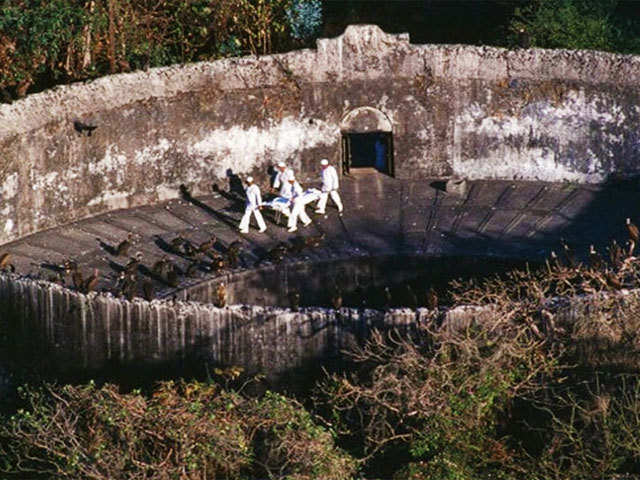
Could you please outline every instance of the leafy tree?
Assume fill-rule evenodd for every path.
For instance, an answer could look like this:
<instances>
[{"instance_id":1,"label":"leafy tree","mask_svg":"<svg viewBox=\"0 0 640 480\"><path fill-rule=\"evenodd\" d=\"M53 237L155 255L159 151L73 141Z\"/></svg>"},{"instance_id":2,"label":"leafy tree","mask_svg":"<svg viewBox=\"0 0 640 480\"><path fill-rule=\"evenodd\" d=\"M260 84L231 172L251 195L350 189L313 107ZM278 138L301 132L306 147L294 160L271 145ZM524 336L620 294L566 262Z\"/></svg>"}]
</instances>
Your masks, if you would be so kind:
<instances>
[{"instance_id":1,"label":"leafy tree","mask_svg":"<svg viewBox=\"0 0 640 480\"><path fill-rule=\"evenodd\" d=\"M528 6L516 9L510 24L512 45L552 48L582 49L625 52L640 52L640 41L637 34L640 30L640 22L624 17L619 0L534 0Z\"/></svg>"},{"instance_id":2,"label":"leafy tree","mask_svg":"<svg viewBox=\"0 0 640 480\"><path fill-rule=\"evenodd\" d=\"M322 24L322 8L320 0L293 0L286 10L287 19L291 30L291 34L294 39L306 42L315 37L318 33Z\"/></svg>"}]
</instances>

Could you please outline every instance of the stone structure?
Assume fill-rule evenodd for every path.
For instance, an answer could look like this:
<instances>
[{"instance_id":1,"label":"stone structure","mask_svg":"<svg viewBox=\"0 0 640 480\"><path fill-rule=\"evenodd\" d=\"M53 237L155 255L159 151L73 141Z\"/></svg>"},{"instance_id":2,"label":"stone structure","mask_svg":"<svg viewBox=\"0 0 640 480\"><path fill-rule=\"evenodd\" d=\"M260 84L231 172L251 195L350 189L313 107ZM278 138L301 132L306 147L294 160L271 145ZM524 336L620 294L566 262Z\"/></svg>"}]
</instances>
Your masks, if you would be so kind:
<instances>
[{"instance_id":1,"label":"stone structure","mask_svg":"<svg viewBox=\"0 0 640 480\"><path fill-rule=\"evenodd\" d=\"M113 209L130 207L176 197L180 183L189 186L196 195L209 191L212 182L226 182L231 174L251 174L264 183L268 167L278 160L288 161L305 177L314 176L318 157L342 161L341 133L391 131L397 177L454 176L469 178L515 178L554 181L600 182L612 173L636 174L640 157L639 100L640 58L592 52L499 49L486 47L411 45L407 34L389 35L374 26L351 26L339 38L318 40L317 49L260 57L248 57L162 68L102 78L88 83L59 87L0 108L0 244L43 229ZM97 125L91 137L74 129L74 120Z\"/></svg>"},{"instance_id":2,"label":"stone structure","mask_svg":"<svg viewBox=\"0 0 640 480\"><path fill-rule=\"evenodd\" d=\"M394 197L403 204L401 213L387 207L379 211L387 226L378 250L392 243L433 255L457 245L465 246L467 234L479 239L472 247L494 256L490 243L520 232L525 242L552 228L565 228L569 218L586 218L583 211L568 218L563 209L582 210L581 191L560 192L564 187L528 186L536 191L529 197L517 188L521 202L512 202L515 183L501 193L484 187L458 188L459 197L438 194L419 205L407 200L425 188L407 180L447 177L462 179L494 178L599 183L611 176L636 175L640 158L640 57L588 52L496 49L487 47L411 45L407 35L390 35L373 26L352 26L339 38L319 40L315 50L168 67L98 79L89 83L59 87L0 108L0 245L40 231L116 209L152 204L178 197L180 184L198 196L249 173L266 187L269 167L281 159L293 165L301 180L318 177L317 159L325 157L337 164L345 160L343 136L383 131L393 137L394 175L405 182ZM58 367L98 368L108 362L163 361L203 349L211 360L279 371L363 337L372 325L409 327L422 321L425 311L398 310L387 312L311 309L297 313L278 308L250 306L219 309L197 302L128 301L101 294L83 295L46 282L0 274L0 319L13 319L20 338L34 338ZM332 232L352 238L372 225L347 215ZM379 204L385 178L362 192L354 182L355 203ZM69 234L80 245L95 247L95 238L84 231ZM28 245L26 256L71 241L62 238L42 246ZM98 126L90 136L73 128L76 121ZM109 225L112 243L127 234L120 226ZM163 222L140 217L131 224L156 227ZM197 290L204 301L211 296L210 284ZM489 197L492 205L472 208ZM440 314L454 319L457 311Z\"/></svg>"}]
</instances>

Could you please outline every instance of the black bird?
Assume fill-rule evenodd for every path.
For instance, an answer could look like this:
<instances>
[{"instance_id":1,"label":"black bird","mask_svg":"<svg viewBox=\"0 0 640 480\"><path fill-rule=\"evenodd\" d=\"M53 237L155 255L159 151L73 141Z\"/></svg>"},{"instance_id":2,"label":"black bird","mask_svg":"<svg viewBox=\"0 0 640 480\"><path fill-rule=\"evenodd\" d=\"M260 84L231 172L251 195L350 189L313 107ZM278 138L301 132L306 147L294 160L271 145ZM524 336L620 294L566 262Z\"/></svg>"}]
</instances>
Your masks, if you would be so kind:
<instances>
[{"instance_id":1,"label":"black bird","mask_svg":"<svg viewBox=\"0 0 640 480\"><path fill-rule=\"evenodd\" d=\"M406 283L405 290L407 302L407 306L413 309L417 308L418 304L417 296L416 295L411 285L407 284Z\"/></svg>"},{"instance_id":2,"label":"black bird","mask_svg":"<svg viewBox=\"0 0 640 480\"><path fill-rule=\"evenodd\" d=\"M612 239L609 248L608 246L609 254L609 258L611 263L616 269L622 267L623 257L623 251L622 249L615 239Z\"/></svg>"},{"instance_id":3,"label":"black bird","mask_svg":"<svg viewBox=\"0 0 640 480\"><path fill-rule=\"evenodd\" d=\"M217 239L216 235L212 235L210 239L203 242L199 245L198 250L201 253L205 253L211 250L214 246L217 241Z\"/></svg>"},{"instance_id":4,"label":"black bird","mask_svg":"<svg viewBox=\"0 0 640 480\"><path fill-rule=\"evenodd\" d=\"M183 184L182 183L179 187L179 190L182 197L186 200L188 200L192 198L192 196L187 186Z\"/></svg>"},{"instance_id":5,"label":"black bird","mask_svg":"<svg viewBox=\"0 0 640 480\"><path fill-rule=\"evenodd\" d=\"M77 120L73 122L75 130L82 135L86 132L88 137L90 137L91 136L93 131L98 127L95 125L86 124L78 120Z\"/></svg>"},{"instance_id":6,"label":"black bird","mask_svg":"<svg viewBox=\"0 0 640 480\"><path fill-rule=\"evenodd\" d=\"M150 280L146 279L145 280L142 285L143 294L145 300L150 301L154 299L155 297L155 293L154 289L153 284Z\"/></svg>"},{"instance_id":7,"label":"black bird","mask_svg":"<svg viewBox=\"0 0 640 480\"><path fill-rule=\"evenodd\" d=\"M563 248L563 252L566 264L571 268L576 268L577 266L578 265L573 251L566 241L563 239L561 239L561 243Z\"/></svg>"},{"instance_id":8,"label":"black bird","mask_svg":"<svg viewBox=\"0 0 640 480\"><path fill-rule=\"evenodd\" d=\"M167 279L166 280L168 285L173 288L177 288L179 284L178 272L177 271L175 265L171 265L168 270L166 275Z\"/></svg>"},{"instance_id":9,"label":"black bird","mask_svg":"<svg viewBox=\"0 0 640 480\"><path fill-rule=\"evenodd\" d=\"M182 248L185 242L185 239L181 236L176 236L169 244L169 245L172 251L177 254L182 254L183 252Z\"/></svg>"},{"instance_id":10,"label":"black bird","mask_svg":"<svg viewBox=\"0 0 640 480\"><path fill-rule=\"evenodd\" d=\"M115 250L115 255L118 256L127 256L133 240L133 233L129 232L127 237L128 238L119 243Z\"/></svg>"},{"instance_id":11,"label":"black bird","mask_svg":"<svg viewBox=\"0 0 640 480\"><path fill-rule=\"evenodd\" d=\"M160 259L153 264L152 269L152 274L158 277L162 277L163 276L168 265L168 258L165 254Z\"/></svg>"},{"instance_id":12,"label":"black bird","mask_svg":"<svg viewBox=\"0 0 640 480\"><path fill-rule=\"evenodd\" d=\"M432 286L428 289L426 297L426 304L428 309L431 310L437 310L438 306L438 297L436 292L434 288Z\"/></svg>"},{"instance_id":13,"label":"black bird","mask_svg":"<svg viewBox=\"0 0 640 480\"><path fill-rule=\"evenodd\" d=\"M201 262L196 261L192 261L188 266L185 273L186 276L191 278L196 276L200 263Z\"/></svg>"},{"instance_id":14,"label":"black bird","mask_svg":"<svg viewBox=\"0 0 640 480\"><path fill-rule=\"evenodd\" d=\"M531 40L530 36L525 27L520 27L517 32L518 38L518 44L520 48L526 48L524 49L530 48L531 44Z\"/></svg>"},{"instance_id":15,"label":"black bird","mask_svg":"<svg viewBox=\"0 0 640 480\"><path fill-rule=\"evenodd\" d=\"M387 285L383 289L382 295L383 301L383 308L390 308L392 304L392 297L390 289Z\"/></svg>"},{"instance_id":16,"label":"black bird","mask_svg":"<svg viewBox=\"0 0 640 480\"><path fill-rule=\"evenodd\" d=\"M300 294L298 290L294 289L289 292L288 296L292 311L296 312L299 311L300 303Z\"/></svg>"},{"instance_id":17,"label":"black bird","mask_svg":"<svg viewBox=\"0 0 640 480\"><path fill-rule=\"evenodd\" d=\"M338 310L342 308L343 302L343 298L341 292L338 288L335 288L334 291L333 295L331 297L331 303L334 309Z\"/></svg>"},{"instance_id":18,"label":"black bird","mask_svg":"<svg viewBox=\"0 0 640 480\"><path fill-rule=\"evenodd\" d=\"M142 260L143 256L141 252L137 252L136 256L131 258L129 262L125 265L124 269L126 273L130 274L134 274L137 272Z\"/></svg>"},{"instance_id":19,"label":"black bird","mask_svg":"<svg viewBox=\"0 0 640 480\"><path fill-rule=\"evenodd\" d=\"M83 276L80 270L76 269L77 270L73 270L71 275L73 284L75 289L79 291L82 291L84 287L84 283Z\"/></svg>"},{"instance_id":20,"label":"black bird","mask_svg":"<svg viewBox=\"0 0 640 480\"><path fill-rule=\"evenodd\" d=\"M601 270L604 265L604 261L601 255L595 250L594 245L590 245L589 255L589 259L590 265L594 270Z\"/></svg>"},{"instance_id":21,"label":"black bird","mask_svg":"<svg viewBox=\"0 0 640 480\"><path fill-rule=\"evenodd\" d=\"M83 285L83 291L84 293L88 293L94 290L98 283L99 279L99 270L96 268L94 268L93 274L87 278Z\"/></svg>"}]
</instances>

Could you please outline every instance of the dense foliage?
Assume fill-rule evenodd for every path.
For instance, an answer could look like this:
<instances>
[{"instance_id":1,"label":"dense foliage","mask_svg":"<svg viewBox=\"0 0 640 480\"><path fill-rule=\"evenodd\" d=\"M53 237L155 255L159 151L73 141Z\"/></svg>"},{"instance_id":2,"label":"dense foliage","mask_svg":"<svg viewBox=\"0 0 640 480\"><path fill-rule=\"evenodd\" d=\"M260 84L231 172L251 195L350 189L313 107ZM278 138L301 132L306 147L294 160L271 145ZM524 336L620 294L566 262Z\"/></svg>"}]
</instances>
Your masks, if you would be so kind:
<instances>
[{"instance_id":1,"label":"dense foliage","mask_svg":"<svg viewBox=\"0 0 640 480\"><path fill-rule=\"evenodd\" d=\"M635 11L627 11L619 0L534 0L525 7L516 9L510 26L515 35L511 38L513 43L523 42L525 46L532 46L548 48L588 49L628 53L640 53L640 19L635 4Z\"/></svg>"},{"instance_id":2,"label":"dense foliage","mask_svg":"<svg viewBox=\"0 0 640 480\"><path fill-rule=\"evenodd\" d=\"M309 40L317 31L321 15L318 0L29 0L0 0L0 89L14 89L17 96L24 95L33 84L60 83L112 73L184 62L216 59L224 56L246 54L264 54L298 45L300 40Z\"/></svg>"},{"instance_id":3,"label":"dense foliage","mask_svg":"<svg viewBox=\"0 0 640 480\"><path fill-rule=\"evenodd\" d=\"M589 265L578 263L568 248L564 261L554 256L543 269L514 271L505 276L452 284L453 303L484 307L454 324L440 325L436 319L411 334L377 333L364 345L349 352L356 367L348 374L331 376L321 387L320 403L332 425L364 460L372 473L386 467L385 475L400 479L520 479L612 478L616 475L640 472L640 447L635 437L640 428L640 329L640 300L637 295L610 295L604 293L640 285L640 262L627 251L615 253L616 243L612 241L610 261L592 253ZM564 300L549 301L556 295L564 295Z\"/></svg>"},{"instance_id":4,"label":"dense foliage","mask_svg":"<svg viewBox=\"0 0 640 480\"><path fill-rule=\"evenodd\" d=\"M137 392L122 394L113 384L98 388L94 385L57 387L49 386L42 389L23 388L22 393L27 405L0 426L0 470L13 478L80 479L185 479L246 478L335 479L350 479L356 468L352 458L335 447L331 433L315 424L310 415L299 403L275 393L268 393L259 399L250 399L212 384L164 382L150 397Z\"/></svg>"},{"instance_id":5,"label":"dense foliage","mask_svg":"<svg viewBox=\"0 0 640 480\"><path fill-rule=\"evenodd\" d=\"M352 363L347 371L328 376L317 386L312 413L296 401L275 393L251 396L210 383L163 383L153 394L121 393L113 385L22 388L23 407L0 424L0 469L18 478L238 478L347 479L359 472L369 478L449 480L458 479L548 480L610 478L640 471L640 315L640 296L621 289L640 285L640 262L630 250L616 252L614 241L608 260L594 253L589 264L578 263L569 249L561 258L553 256L542 269L514 271L504 276L451 284L453 302L477 305L468 314L444 324L435 310L425 315L424 322L410 331L374 331L368 341L347 352ZM238 378L239 370L231 369L230 378Z\"/></svg>"},{"instance_id":6,"label":"dense foliage","mask_svg":"<svg viewBox=\"0 0 640 480\"><path fill-rule=\"evenodd\" d=\"M640 54L640 20L636 3L632 0L500 0L492 2L429 0L85 0L0 0L0 93L5 101L54 85L114 73L165 65L247 54L265 54L310 45L318 35L331 36L340 34L348 23L376 23L389 32L409 32L415 43L463 43L556 48L594 49Z\"/></svg>"}]
</instances>

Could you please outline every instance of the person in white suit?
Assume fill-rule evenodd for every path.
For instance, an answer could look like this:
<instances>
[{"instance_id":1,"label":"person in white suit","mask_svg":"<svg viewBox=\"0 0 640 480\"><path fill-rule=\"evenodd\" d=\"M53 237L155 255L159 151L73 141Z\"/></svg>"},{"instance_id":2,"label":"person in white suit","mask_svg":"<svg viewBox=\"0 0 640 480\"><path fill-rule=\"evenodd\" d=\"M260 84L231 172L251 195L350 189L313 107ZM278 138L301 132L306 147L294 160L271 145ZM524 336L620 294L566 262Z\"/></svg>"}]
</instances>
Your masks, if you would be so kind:
<instances>
[{"instance_id":1,"label":"person in white suit","mask_svg":"<svg viewBox=\"0 0 640 480\"><path fill-rule=\"evenodd\" d=\"M322 159L320 163L322 168L321 178L322 176L322 186L321 188L322 192L318 201L315 212L324 215L329 194L337 207L340 215L343 213L343 205L339 193L338 194L339 182L338 175L335 167L330 165L327 159Z\"/></svg>"},{"instance_id":2,"label":"person in white suit","mask_svg":"<svg viewBox=\"0 0 640 480\"><path fill-rule=\"evenodd\" d=\"M251 214L253 213L257 221L260 233L266 231L266 225L260 211L262 207L262 202L260 188L253 183L253 177L247 177L246 181L248 185L246 189L246 196L245 211L240 223L239 228L240 232L245 234L249 232L249 226Z\"/></svg>"},{"instance_id":3,"label":"person in white suit","mask_svg":"<svg viewBox=\"0 0 640 480\"><path fill-rule=\"evenodd\" d=\"M295 177L291 176L288 179L288 186L285 190L283 196L290 199L291 209L291 213L288 220L288 232L293 232L297 231L297 222L298 216L305 226L310 224L311 220L305 212L304 192L300 184L296 181Z\"/></svg>"},{"instance_id":4,"label":"person in white suit","mask_svg":"<svg viewBox=\"0 0 640 480\"><path fill-rule=\"evenodd\" d=\"M279 196L285 197L282 192L288 188L288 179L295 176L292 169L287 167L284 162L279 162L276 167L278 171L274 180L273 187L274 190L279 190Z\"/></svg>"}]
</instances>

